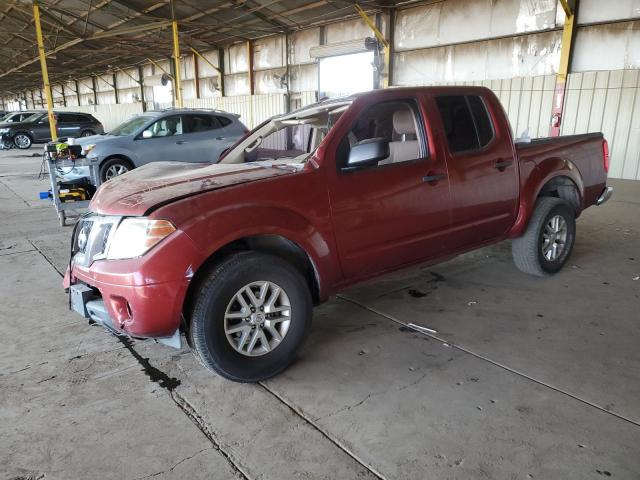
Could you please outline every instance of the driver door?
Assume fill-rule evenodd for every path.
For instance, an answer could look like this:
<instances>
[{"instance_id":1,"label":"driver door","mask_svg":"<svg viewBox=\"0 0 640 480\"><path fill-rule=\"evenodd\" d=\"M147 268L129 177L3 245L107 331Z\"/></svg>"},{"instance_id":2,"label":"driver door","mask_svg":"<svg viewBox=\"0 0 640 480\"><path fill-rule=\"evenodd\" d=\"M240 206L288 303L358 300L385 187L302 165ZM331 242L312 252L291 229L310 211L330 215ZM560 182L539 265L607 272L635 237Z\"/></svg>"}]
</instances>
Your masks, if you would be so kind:
<instances>
[{"instance_id":1,"label":"driver door","mask_svg":"<svg viewBox=\"0 0 640 480\"><path fill-rule=\"evenodd\" d=\"M331 173L334 178L329 183L332 218L342 268L347 281L370 276L424 259L440 256L445 249L445 237L450 224L449 185L445 160L436 150L428 145L425 113L422 98L400 98L382 102L363 108L349 117L356 118L347 133L343 135L335 151L336 171ZM390 155L376 165L359 169L347 169L350 149L368 139L388 139Z\"/></svg>"},{"instance_id":2,"label":"driver door","mask_svg":"<svg viewBox=\"0 0 640 480\"><path fill-rule=\"evenodd\" d=\"M138 159L140 165L152 162L161 161L188 161L188 152L183 148L186 144L183 127L183 115L172 115L159 119L139 135L133 143L133 147ZM144 138L144 132L150 132L152 137Z\"/></svg>"}]
</instances>

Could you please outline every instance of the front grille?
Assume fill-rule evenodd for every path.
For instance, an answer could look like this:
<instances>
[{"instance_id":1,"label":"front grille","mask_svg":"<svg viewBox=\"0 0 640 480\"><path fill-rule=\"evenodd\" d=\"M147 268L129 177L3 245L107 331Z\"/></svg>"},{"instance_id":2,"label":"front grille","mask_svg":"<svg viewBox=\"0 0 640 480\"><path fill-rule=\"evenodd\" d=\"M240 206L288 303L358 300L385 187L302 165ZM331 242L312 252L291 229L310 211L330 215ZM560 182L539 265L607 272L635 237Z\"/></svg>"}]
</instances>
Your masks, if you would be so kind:
<instances>
[{"instance_id":1,"label":"front grille","mask_svg":"<svg viewBox=\"0 0 640 480\"><path fill-rule=\"evenodd\" d=\"M74 237L72 241L72 255L74 263L80 265L87 267L91 265L97 259L103 258L106 254L110 239L121 217L93 215L81 218L76 228Z\"/></svg>"}]
</instances>

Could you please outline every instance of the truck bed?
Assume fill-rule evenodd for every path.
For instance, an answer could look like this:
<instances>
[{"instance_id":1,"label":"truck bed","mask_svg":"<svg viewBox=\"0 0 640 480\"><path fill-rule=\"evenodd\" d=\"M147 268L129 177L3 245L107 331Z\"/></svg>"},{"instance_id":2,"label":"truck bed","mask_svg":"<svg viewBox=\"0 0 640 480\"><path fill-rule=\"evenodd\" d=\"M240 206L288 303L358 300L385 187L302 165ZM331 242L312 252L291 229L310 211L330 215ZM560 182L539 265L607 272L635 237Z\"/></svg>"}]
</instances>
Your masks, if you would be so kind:
<instances>
[{"instance_id":1,"label":"truck bed","mask_svg":"<svg viewBox=\"0 0 640 480\"><path fill-rule=\"evenodd\" d=\"M540 169L545 170L545 165L553 165L557 170L559 162L570 173L577 170L578 175L572 176L574 182L581 181L583 185L577 185L582 194L582 209L595 204L596 200L606 186L607 173L603 165L603 134L599 132L585 134L540 138L534 139L530 142L520 142L515 144L516 151L520 162L521 174L521 179L525 180L532 176L533 170Z\"/></svg>"}]
</instances>

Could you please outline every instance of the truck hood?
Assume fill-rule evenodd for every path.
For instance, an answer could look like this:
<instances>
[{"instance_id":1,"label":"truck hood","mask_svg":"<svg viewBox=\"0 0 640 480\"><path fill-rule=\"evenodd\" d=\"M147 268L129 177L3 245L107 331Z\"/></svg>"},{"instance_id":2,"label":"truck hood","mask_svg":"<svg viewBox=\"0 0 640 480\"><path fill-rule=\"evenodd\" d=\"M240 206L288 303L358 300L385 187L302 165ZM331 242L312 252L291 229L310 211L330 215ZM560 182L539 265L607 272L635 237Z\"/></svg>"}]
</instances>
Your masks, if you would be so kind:
<instances>
[{"instance_id":1,"label":"truck hood","mask_svg":"<svg viewBox=\"0 0 640 480\"><path fill-rule=\"evenodd\" d=\"M90 210L99 214L140 216L153 208L190 196L226 187L279 176L292 174L301 169L302 165L284 164L273 165L263 162L243 164L198 164L178 162L158 162L145 165L123 175L114 178L101 186L90 204Z\"/></svg>"}]
</instances>

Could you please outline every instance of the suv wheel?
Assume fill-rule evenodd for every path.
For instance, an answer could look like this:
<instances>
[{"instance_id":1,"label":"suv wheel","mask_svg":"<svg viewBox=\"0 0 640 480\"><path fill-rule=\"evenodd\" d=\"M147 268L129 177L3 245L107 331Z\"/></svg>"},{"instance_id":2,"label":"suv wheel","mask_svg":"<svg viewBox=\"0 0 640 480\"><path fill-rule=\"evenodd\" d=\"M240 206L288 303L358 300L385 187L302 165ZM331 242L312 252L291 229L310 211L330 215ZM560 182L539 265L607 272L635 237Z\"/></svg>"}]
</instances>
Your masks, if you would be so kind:
<instances>
[{"instance_id":1,"label":"suv wheel","mask_svg":"<svg viewBox=\"0 0 640 480\"><path fill-rule=\"evenodd\" d=\"M28 134L24 133L18 133L14 138L14 144L17 148L22 149L28 149L30 148L32 144L32 140L30 136Z\"/></svg>"},{"instance_id":2,"label":"suv wheel","mask_svg":"<svg viewBox=\"0 0 640 480\"><path fill-rule=\"evenodd\" d=\"M512 253L515 265L523 272L538 276L546 276L558 272L567 261L572 251L575 240L576 227L574 210L566 201L553 197L542 197L537 201L527 229L522 237L514 239L512 243Z\"/></svg>"},{"instance_id":3,"label":"suv wheel","mask_svg":"<svg viewBox=\"0 0 640 480\"><path fill-rule=\"evenodd\" d=\"M117 176L124 174L133 169L133 165L127 160L119 158L113 158L106 161L100 166L100 177L102 182L105 182Z\"/></svg>"},{"instance_id":4,"label":"suv wheel","mask_svg":"<svg viewBox=\"0 0 640 480\"><path fill-rule=\"evenodd\" d=\"M293 362L310 329L312 314L311 296L306 282L300 273L288 263L275 256L254 252L245 252L232 255L219 264L203 281L198 290L193 309L189 333L194 352L204 366L230 380L241 382L255 382L269 378L281 372Z\"/></svg>"}]
</instances>

